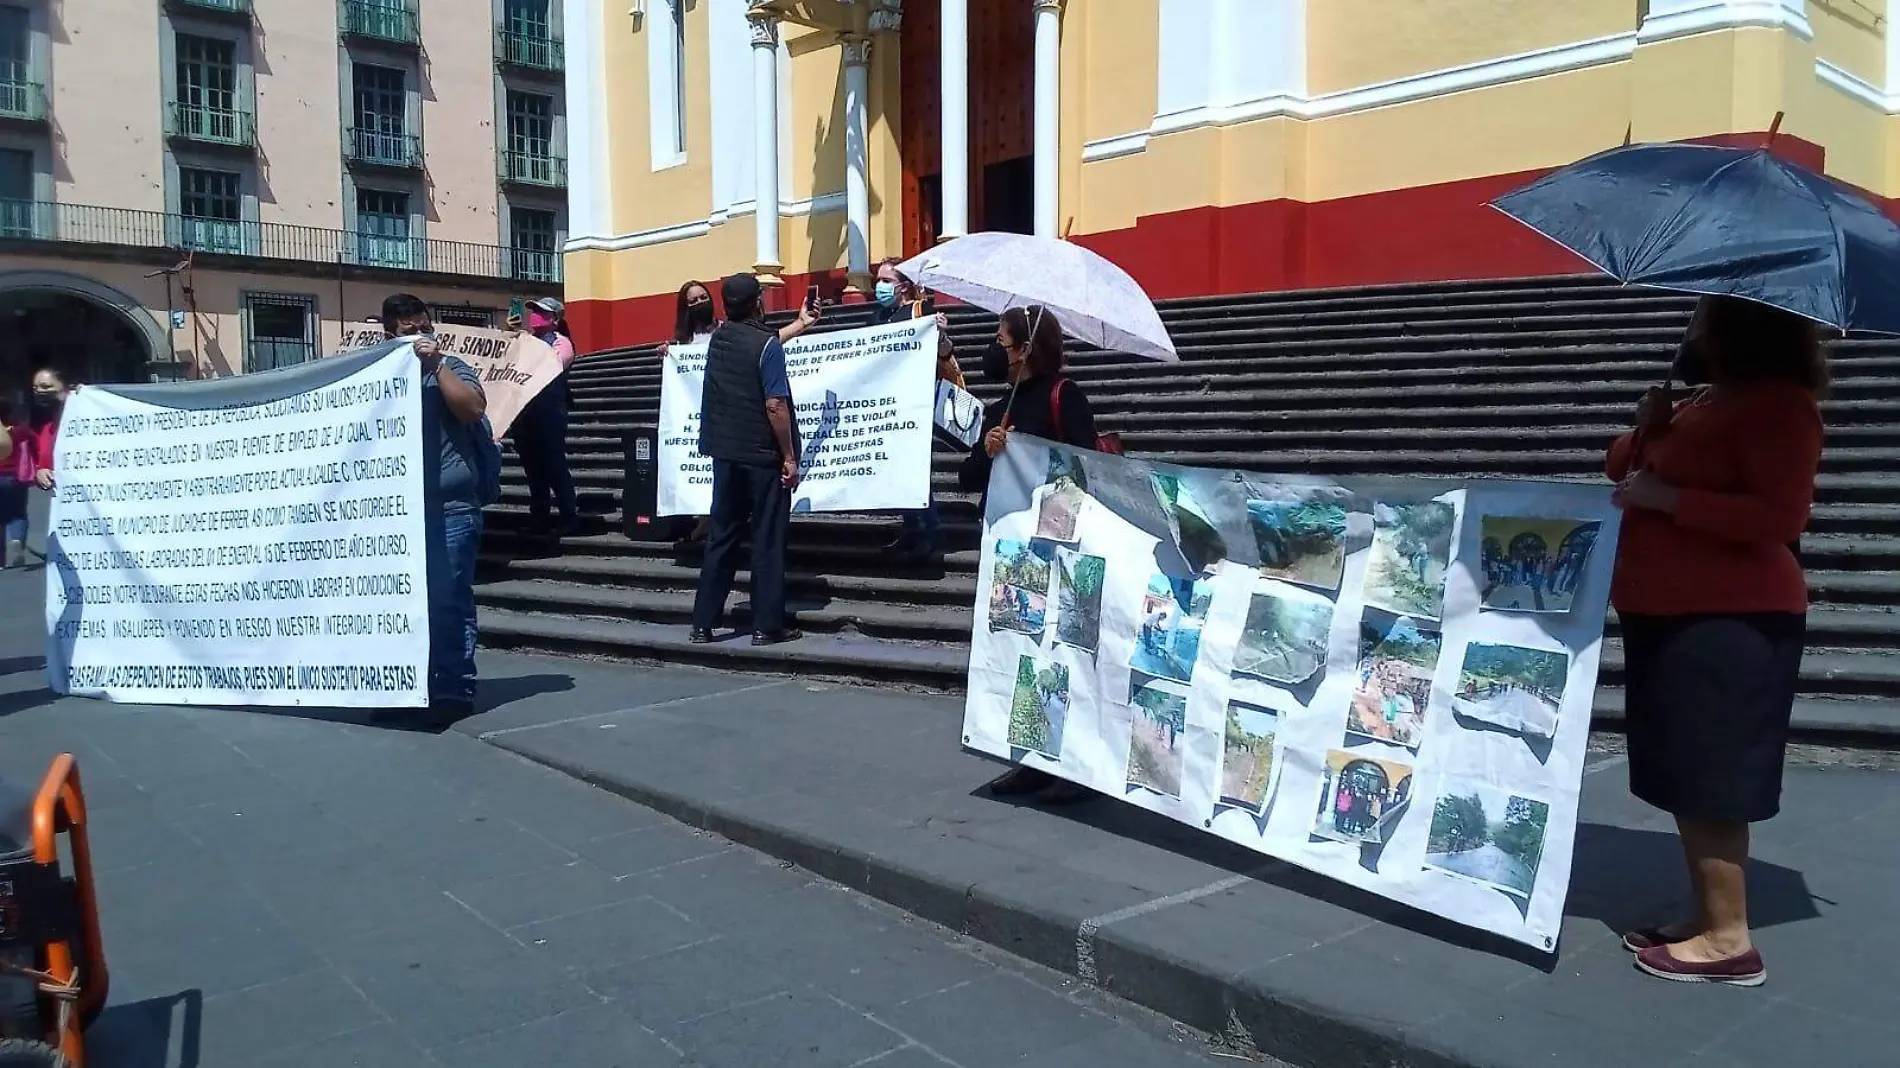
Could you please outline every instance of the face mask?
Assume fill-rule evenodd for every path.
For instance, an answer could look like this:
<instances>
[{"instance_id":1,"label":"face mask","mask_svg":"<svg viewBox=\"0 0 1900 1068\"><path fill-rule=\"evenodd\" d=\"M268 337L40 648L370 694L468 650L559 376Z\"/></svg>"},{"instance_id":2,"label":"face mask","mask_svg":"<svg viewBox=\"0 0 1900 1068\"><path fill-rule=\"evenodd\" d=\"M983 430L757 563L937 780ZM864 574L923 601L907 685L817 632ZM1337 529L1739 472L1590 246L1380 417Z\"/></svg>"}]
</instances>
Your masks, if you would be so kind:
<instances>
[{"instance_id":1,"label":"face mask","mask_svg":"<svg viewBox=\"0 0 1900 1068\"><path fill-rule=\"evenodd\" d=\"M30 399L30 405L36 413L45 414L59 410L61 400L57 393L42 393L34 392Z\"/></svg>"},{"instance_id":2,"label":"face mask","mask_svg":"<svg viewBox=\"0 0 1900 1068\"><path fill-rule=\"evenodd\" d=\"M530 331L537 333L546 332L554 327L554 318L546 313L531 309L528 313L526 319Z\"/></svg>"},{"instance_id":3,"label":"face mask","mask_svg":"<svg viewBox=\"0 0 1900 1068\"><path fill-rule=\"evenodd\" d=\"M1009 352L1000 343L993 341L984 351L981 368L985 378L993 382L1007 383L1010 376L1010 361Z\"/></svg>"},{"instance_id":4,"label":"face mask","mask_svg":"<svg viewBox=\"0 0 1900 1068\"><path fill-rule=\"evenodd\" d=\"M714 313L712 302L708 300L693 304L689 304L687 310L687 320L690 327L695 333L704 332L713 327Z\"/></svg>"},{"instance_id":5,"label":"face mask","mask_svg":"<svg viewBox=\"0 0 1900 1068\"><path fill-rule=\"evenodd\" d=\"M875 296L878 303L887 308L895 306L898 300L898 294L896 285L888 281L878 281L875 286Z\"/></svg>"}]
</instances>

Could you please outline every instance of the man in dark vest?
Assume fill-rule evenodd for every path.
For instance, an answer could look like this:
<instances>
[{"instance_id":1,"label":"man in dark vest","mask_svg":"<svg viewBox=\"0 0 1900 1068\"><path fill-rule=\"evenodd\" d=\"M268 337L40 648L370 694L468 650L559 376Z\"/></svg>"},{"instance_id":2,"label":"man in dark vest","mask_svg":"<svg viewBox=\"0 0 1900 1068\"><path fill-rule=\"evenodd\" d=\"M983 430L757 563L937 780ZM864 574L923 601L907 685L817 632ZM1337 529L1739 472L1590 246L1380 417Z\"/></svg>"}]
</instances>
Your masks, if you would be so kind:
<instances>
[{"instance_id":1,"label":"man in dark vest","mask_svg":"<svg viewBox=\"0 0 1900 1068\"><path fill-rule=\"evenodd\" d=\"M762 289L752 274L739 274L725 279L721 290L727 319L710 337L703 387L699 451L713 462L711 525L697 591L689 640L696 644L712 642L734 580L739 543L748 526L751 534L751 602L754 645L775 645L803 636L786 623L784 557L792 493L800 479L794 408L780 337L762 322ZM800 310L806 326L818 317L816 307Z\"/></svg>"}]
</instances>

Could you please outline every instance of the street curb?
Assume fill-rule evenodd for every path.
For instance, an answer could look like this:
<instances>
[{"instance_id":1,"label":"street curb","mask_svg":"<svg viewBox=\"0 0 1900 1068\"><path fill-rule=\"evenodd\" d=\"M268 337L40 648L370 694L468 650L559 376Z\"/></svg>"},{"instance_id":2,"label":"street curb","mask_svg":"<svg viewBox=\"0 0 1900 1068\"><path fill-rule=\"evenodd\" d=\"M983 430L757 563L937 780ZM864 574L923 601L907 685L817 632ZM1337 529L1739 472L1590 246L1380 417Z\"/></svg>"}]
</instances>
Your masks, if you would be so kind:
<instances>
[{"instance_id":1,"label":"street curb","mask_svg":"<svg viewBox=\"0 0 1900 1068\"><path fill-rule=\"evenodd\" d=\"M609 775L518 747L508 735L479 740L704 830L785 861L842 886L1064 974L1220 1037L1240 1051L1255 1051L1307 1068L1481 1068L1475 1062L1453 1057L1408 1039L1397 1026L1351 1017L1205 964L1166 946L1104 926L1095 930L1092 917L1014 897L977 883L965 883L913 863L826 840L810 832L760 815Z\"/></svg>"}]
</instances>

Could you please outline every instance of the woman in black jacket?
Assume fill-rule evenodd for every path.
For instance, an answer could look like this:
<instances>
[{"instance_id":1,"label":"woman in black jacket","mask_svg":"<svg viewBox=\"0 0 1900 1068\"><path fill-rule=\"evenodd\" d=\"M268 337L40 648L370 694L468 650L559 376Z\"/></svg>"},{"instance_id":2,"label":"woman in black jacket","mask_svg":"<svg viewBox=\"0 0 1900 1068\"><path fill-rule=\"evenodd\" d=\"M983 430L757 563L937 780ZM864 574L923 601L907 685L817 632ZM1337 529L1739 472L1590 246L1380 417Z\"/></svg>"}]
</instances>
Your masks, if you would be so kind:
<instances>
[{"instance_id":1,"label":"woman in black jacket","mask_svg":"<svg viewBox=\"0 0 1900 1068\"><path fill-rule=\"evenodd\" d=\"M1065 360L1063 337L1056 315L1039 306L1008 310L999 319L995 345L985 359L985 376L1007 380L1013 387L1003 398L986 407L983 438L966 458L958 476L964 491L983 491L985 502L993 460L1007 448L1011 430L1088 450L1096 448L1097 436L1093 411L1082 389L1062 376ZM1088 789L1033 768L1019 765L991 782L988 789L997 796L1037 794L1037 801L1046 804L1072 803L1092 796Z\"/></svg>"},{"instance_id":2,"label":"woman in black jacket","mask_svg":"<svg viewBox=\"0 0 1900 1068\"><path fill-rule=\"evenodd\" d=\"M993 460L1006 447L1008 431L1016 431L1090 451L1096 447L1097 434L1093 412L1087 397L1079 386L1063 377L1065 353L1060 323L1053 313L1039 306L1009 309L999 319L995 343L983 362L986 377L1010 382L1014 388L984 410L984 436L965 459L959 474L959 485L965 492L978 491L986 494Z\"/></svg>"}]
</instances>

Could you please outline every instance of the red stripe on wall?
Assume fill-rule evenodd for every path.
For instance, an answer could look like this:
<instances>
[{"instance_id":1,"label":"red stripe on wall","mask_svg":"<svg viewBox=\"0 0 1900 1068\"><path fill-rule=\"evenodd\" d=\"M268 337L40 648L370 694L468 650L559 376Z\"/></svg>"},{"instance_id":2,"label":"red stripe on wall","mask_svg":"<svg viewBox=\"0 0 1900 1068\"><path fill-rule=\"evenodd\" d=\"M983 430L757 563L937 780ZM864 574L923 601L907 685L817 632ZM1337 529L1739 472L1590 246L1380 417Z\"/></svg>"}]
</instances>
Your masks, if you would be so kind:
<instances>
[{"instance_id":1,"label":"red stripe on wall","mask_svg":"<svg viewBox=\"0 0 1900 1068\"><path fill-rule=\"evenodd\" d=\"M1204 207L1142 217L1130 228L1076 236L1072 239L1122 266L1155 298L1251 293L1304 288L1590 273L1592 266L1488 206L1490 200L1549 172L1536 170L1309 203L1281 199L1227 207ZM613 301L574 301L567 306L580 351L653 343L671 334L673 293ZM1770 146L1776 154L1824 174L1825 149L1802 139L1779 135ZM820 275L788 275L786 289L775 291L781 308L798 299L815 279L834 300L844 283L842 271ZM1766 132L1706 138L1699 142L1734 147L1757 147L1769 143ZM1900 201L1883 204L1890 215L1900 215Z\"/></svg>"}]
</instances>

